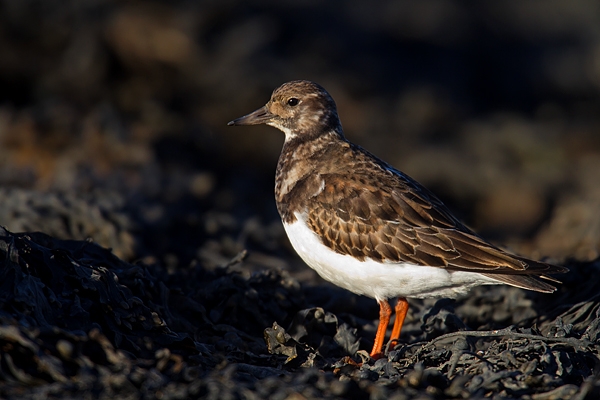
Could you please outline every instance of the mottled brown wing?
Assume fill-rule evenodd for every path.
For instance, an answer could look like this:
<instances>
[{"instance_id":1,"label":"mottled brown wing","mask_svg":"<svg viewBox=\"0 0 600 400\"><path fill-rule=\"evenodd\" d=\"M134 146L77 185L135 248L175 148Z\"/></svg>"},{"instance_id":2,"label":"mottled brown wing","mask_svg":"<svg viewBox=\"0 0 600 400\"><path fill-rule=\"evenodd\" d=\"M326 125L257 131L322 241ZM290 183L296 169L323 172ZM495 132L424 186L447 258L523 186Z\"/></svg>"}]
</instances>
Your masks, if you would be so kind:
<instances>
[{"instance_id":1,"label":"mottled brown wing","mask_svg":"<svg viewBox=\"0 0 600 400\"><path fill-rule=\"evenodd\" d=\"M465 271L480 272L512 285L543 291L550 291L554 287L525 276L531 274L541 276L545 273L565 272L566 269L513 256L495 247L478 236L453 217L443 203L418 183L394 170L388 171L384 175L358 171L351 175L328 174L320 176L324 181L324 189L316 196L309 200L308 222L312 230L321 235L325 245L342 254L349 254L361 260L368 258L384 262L405 262Z\"/></svg>"}]
</instances>

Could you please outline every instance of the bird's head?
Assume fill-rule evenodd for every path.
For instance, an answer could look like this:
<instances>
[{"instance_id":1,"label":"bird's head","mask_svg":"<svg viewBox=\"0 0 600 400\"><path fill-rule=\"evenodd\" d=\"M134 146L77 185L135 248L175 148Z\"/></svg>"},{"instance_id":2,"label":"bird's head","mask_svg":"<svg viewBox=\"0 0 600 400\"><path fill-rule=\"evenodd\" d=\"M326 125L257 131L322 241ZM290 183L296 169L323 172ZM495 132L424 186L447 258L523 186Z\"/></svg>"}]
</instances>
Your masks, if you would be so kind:
<instances>
[{"instance_id":1,"label":"bird's head","mask_svg":"<svg viewBox=\"0 0 600 400\"><path fill-rule=\"evenodd\" d=\"M303 80L298 80L285 83L273 91L271 98L266 105L249 114L229 122L228 125L247 125L266 124L277 128L285 133L287 141L297 138L307 140L328 133L335 133L343 137L341 125L334 100L324 88L314 82Z\"/></svg>"}]
</instances>

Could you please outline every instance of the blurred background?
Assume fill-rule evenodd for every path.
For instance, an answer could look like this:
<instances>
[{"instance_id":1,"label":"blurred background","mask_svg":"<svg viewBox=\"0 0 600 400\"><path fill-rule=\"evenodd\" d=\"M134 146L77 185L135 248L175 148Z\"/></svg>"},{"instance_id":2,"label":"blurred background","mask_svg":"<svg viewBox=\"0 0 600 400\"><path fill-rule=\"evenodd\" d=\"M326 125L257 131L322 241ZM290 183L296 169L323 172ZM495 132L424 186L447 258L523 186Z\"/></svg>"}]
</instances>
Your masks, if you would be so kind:
<instances>
[{"instance_id":1,"label":"blurred background","mask_svg":"<svg viewBox=\"0 0 600 400\"><path fill-rule=\"evenodd\" d=\"M327 1L217 1L1 0L0 5L0 224L13 231L40 231L62 238L92 238L126 260L158 261L172 268L200 261L205 266L221 265L244 248L252 250L247 267L286 267L302 264L292 254L278 217L273 196L275 167L284 135L270 127L226 127L226 123L265 104L274 88L288 80L309 79L322 84L336 100L346 136L432 189L468 224L494 242L531 257L594 259L600 250L600 3L594 0L520 0L471 2L431 0Z\"/></svg>"}]
</instances>

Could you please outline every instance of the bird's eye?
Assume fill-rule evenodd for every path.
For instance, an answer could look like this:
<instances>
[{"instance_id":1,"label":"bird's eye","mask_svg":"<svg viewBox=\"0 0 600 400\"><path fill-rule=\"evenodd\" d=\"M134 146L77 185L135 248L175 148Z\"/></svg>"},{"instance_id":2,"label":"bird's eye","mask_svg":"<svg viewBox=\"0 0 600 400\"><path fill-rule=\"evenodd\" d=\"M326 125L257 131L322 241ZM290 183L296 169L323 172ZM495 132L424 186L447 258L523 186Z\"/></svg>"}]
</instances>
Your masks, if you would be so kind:
<instances>
[{"instance_id":1,"label":"bird's eye","mask_svg":"<svg viewBox=\"0 0 600 400\"><path fill-rule=\"evenodd\" d=\"M296 106L299 102L300 101L296 98L290 98L287 102L288 105L294 107L292 106Z\"/></svg>"}]
</instances>

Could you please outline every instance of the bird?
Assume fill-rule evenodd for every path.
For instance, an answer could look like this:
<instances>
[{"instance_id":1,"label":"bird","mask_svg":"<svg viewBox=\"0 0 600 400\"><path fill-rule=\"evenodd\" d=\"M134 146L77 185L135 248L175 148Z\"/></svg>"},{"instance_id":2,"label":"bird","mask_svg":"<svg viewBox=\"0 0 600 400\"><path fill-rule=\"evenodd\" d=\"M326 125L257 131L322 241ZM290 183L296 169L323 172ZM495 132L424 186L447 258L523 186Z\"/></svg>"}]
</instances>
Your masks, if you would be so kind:
<instances>
[{"instance_id":1,"label":"bird","mask_svg":"<svg viewBox=\"0 0 600 400\"><path fill-rule=\"evenodd\" d=\"M384 357L382 350L392 314L390 299L398 299L394 308L395 318L389 343L396 346L409 307L407 298L457 297L480 285L503 284L544 293L553 293L557 288L546 281L561 283L549 275L569 271L564 267L532 260L510 253L488 242L460 221L439 198L415 180L346 138L339 118L335 101L323 87L311 81L295 80L283 84L274 90L266 105L246 115L228 122L229 126L266 124L282 131L286 135L275 173L275 201L286 233L293 248L302 259L324 279L351 292L375 299L380 307L379 322L370 356L375 359Z\"/></svg>"}]
</instances>

